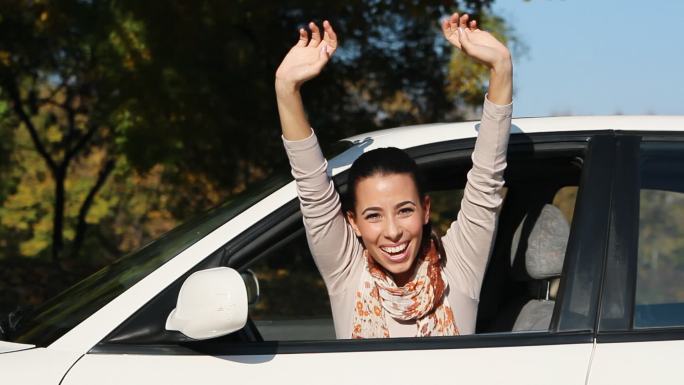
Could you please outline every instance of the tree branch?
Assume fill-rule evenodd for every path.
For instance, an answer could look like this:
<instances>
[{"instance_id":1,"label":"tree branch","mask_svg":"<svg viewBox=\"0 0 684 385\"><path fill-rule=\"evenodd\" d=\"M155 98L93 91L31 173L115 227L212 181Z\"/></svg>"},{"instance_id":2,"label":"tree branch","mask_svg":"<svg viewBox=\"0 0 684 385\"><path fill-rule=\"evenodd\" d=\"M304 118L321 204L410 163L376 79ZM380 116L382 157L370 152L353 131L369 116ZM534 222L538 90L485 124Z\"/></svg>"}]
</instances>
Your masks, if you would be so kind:
<instances>
[{"instance_id":1,"label":"tree branch","mask_svg":"<svg viewBox=\"0 0 684 385\"><path fill-rule=\"evenodd\" d=\"M57 164L47 151L44 145L40 139L36 128L30 118L24 110L23 105L18 88L14 80L9 78L9 76L4 76L3 81L3 85L8 92L13 103L13 109L27 128L36 149L41 156L46 162L53 175L55 175L57 171Z\"/></svg>"},{"instance_id":2,"label":"tree branch","mask_svg":"<svg viewBox=\"0 0 684 385\"><path fill-rule=\"evenodd\" d=\"M53 262L58 269L62 269L61 262L60 264L63 245L63 226L64 218L65 196L65 190L66 168L63 162L55 170L53 174L54 176L55 190L53 220L53 233L52 256Z\"/></svg>"},{"instance_id":3,"label":"tree branch","mask_svg":"<svg viewBox=\"0 0 684 385\"><path fill-rule=\"evenodd\" d=\"M71 143L76 134L75 112L71 106L73 99L73 93L67 90L67 97L62 107L67 115L67 134L63 138L62 142L64 146L65 151L64 160L63 158L64 163L68 163L72 157L76 154L77 150L71 153Z\"/></svg>"},{"instance_id":4,"label":"tree branch","mask_svg":"<svg viewBox=\"0 0 684 385\"><path fill-rule=\"evenodd\" d=\"M90 124L88 130L78 141L73 148L67 148L65 152L64 159L64 163L68 163L85 145L94 135L97 130L97 124Z\"/></svg>"},{"instance_id":5,"label":"tree branch","mask_svg":"<svg viewBox=\"0 0 684 385\"><path fill-rule=\"evenodd\" d=\"M39 103L50 104L56 106L61 107L62 105L54 101L54 99L65 86L66 88L66 84L63 80L58 87L54 87L56 88L49 93L51 94L44 98L39 98L37 99Z\"/></svg>"},{"instance_id":6,"label":"tree branch","mask_svg":"<svg viewBox=\"0 0 684 385\"><path fill-rule=\"evenodd\" d=\"M91 207L95 197L113 170L116 162L114 158L109 158L104 164L98 174L97 180L88 193L79 210L78 219L75 238L71 250L71 258L75 257L80 249L84 240L87 227L86 217Z\"/></svg>"}]
</instances>

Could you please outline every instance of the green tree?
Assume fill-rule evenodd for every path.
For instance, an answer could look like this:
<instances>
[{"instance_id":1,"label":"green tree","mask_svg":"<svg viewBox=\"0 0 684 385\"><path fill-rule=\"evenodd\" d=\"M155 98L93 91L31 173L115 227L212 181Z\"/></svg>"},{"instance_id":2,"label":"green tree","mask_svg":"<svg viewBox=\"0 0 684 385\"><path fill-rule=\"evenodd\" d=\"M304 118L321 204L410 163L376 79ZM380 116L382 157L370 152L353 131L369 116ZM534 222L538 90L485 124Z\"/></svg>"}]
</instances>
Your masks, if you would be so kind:
<instances>
[{"instance_id":1,"label":"green tree","mask_svg":"<svg viewBox=\"0 0 684 385\"><path fill-rule=\"evenodd\" d=\"M351 134L398 125L462 119L481 104L487 75L482 68L461 60L440 38L438 19L457 9L467 9L486 27L502 36L513 37L503 20L490 13L491 0L469 0L454 2L416 0L405 2L374 0L330 4L322 1L293 1L285 7L278 1L244 2L174 0L170 2L54 0L31 1L7 0L0 7L0 138L10 152L1 154L0 175L9 176L0 182L1 226L9 252L40 256L47 252L57 264L66 257L102 253L111 256L131 250L185 218L218 203L224 197L239 191L284 164L273 92L274 69L297 37L297 27L310 20L330 19L341 37L341 49L323 75L304 89L309 114L324 145Z\"/></svg>"},{"instance_id":2,"label":"green tree","mask_svg":"<svg viewBox=\"0 0 684 385\"><path fill-rule=\"evenodd\" d=\"M77 254L84 240L87 216L92 207L95 198L114 168L117 155L115 138L125 100L118 90L117 84L125 80L127 68L135 64L131 54L145 52L130 37L131 24L119 15L109 2L57 1L6 1L0 9L0 97L4 106L13 112L13 121L17 130L24 130L28 133L34 150L46 169L53 187L51 211L37 213L46 218L51 216L51 258L58 267L65 253ZM100 162L89 166L96 176L78 204L74 223L65 223L65 214L68 209L67 184L75 165L91 155L98 150ZM65 249L65 237L71 238L71 243ZM34 168L40 175L41 170Z\"/></svg>"}]
</instances>

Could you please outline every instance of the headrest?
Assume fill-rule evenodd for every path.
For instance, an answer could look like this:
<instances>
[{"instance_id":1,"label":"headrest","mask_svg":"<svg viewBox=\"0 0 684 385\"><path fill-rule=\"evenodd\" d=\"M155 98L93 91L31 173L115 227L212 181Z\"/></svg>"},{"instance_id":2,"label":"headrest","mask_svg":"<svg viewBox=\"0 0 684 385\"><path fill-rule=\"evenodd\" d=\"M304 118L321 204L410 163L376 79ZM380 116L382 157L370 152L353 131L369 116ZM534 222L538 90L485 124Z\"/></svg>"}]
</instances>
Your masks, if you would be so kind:
<instances>
[{"instance_id":1,"label":"headrest","mask_svg":"<svg viewBox=\"0 0 684 385\"><path fill-rule=\"evenodd\" d=\"M511 263L512 265L517 255L524 255L526 272L534 279L545 279L561 275L564 258L570 230L568 222L558 208L546 203L533 224L527 222L534 219L526 215L514 233L511 250ZM523 253L518 251L523 234L523 230L527 235L526 249Z\"/></svg>"}]
</instances>

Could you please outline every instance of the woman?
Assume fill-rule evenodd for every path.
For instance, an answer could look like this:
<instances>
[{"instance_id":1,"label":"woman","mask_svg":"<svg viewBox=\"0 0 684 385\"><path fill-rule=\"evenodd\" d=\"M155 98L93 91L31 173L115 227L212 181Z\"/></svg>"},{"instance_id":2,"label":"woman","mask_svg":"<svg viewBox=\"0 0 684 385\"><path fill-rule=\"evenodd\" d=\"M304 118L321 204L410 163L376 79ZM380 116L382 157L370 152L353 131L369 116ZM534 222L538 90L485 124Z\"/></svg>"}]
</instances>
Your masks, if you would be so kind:
<instances>
[{"instance_id":1,"label":"woman","mask_svg":"<svg viewBox=\"0 0 684 385\"><path fill-rule=\"evenodd\" d=\"M339 196L326 172L327 164L306 116L299 91L302 84L318 75L337 48L337 39L330 22L323 22L323 37L315 23L310 23L311 39L302 28L297 43L288 53L277 70L275 85L284 143L296 181L309 246L329 292L337 338L363 338L469 334L474 332L479 293L493 239L497 216L502 200L501 192L511 116L512 66L509 50L487 32L478 29L475 21L455 13L441 24L447 40L467 55L490 68L490 80L477 142L472 156L473 167L469 173L460 212L441 241L429 233L430 198L422 190L416 165L403 151L396 149L377 149L364 154L351 166L349 183L351 206L343 213Z\"/></svg>"}]
</instances>

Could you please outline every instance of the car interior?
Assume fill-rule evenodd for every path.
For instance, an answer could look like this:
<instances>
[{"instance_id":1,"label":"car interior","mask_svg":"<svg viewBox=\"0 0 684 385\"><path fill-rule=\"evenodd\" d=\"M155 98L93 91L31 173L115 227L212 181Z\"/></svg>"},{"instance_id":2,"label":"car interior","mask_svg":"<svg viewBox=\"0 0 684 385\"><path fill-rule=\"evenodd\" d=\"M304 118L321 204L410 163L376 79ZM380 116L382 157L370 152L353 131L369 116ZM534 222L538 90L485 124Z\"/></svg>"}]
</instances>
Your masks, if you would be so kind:
<instances>
[{"instance_id":1,"label":"car interior","mask_svg":"<svg viewBox=\"0 0 684 385\"><path fill-rule=\"evenodd\" d=\"M477 333L532 331L548 331L561 278L565 250L570 230L570 222L583 160L577 153L555 154L551 157L540 154L532 158L524 154L511 156L506 174L506 194L493 251L483 285L477 323ZM327 296L320 296L325 289L312 261L301 228L295 237L298 241L254 259L244 267L254 270L259 278L262 291L260 302L252 306L250 315L264 340L335 339ZM457 213L470 162L461 158L428 163L422 166L433 200L433 227L445 227L436 222L451 221ZM295 304L281 307L276 305L284 298L309 298L306 308L301 309ZM285 255L294 256L296 263L287 264ZM299 271L294 274L291 270L293 266Z\"/></svg>"},{"instance_id":2,"label":"car interior","mask_svg":"<svg viewBox=\"0 0 684 385\"><path fill-rule=\"evenodd\" d=\"M505 198L501 211L494 245L481 291L476 333L486 333L520 331L539 331L548 330L559 286L572 215L582 166L581 152L531 152L524 148L522 151L510 151L505 176ZM463 187L470 164L457 163L451 166L442 164L433 165L425 171L433 190L452 191ZM450 207L454 214L459 208ZM450 175L445 170L454 170Z\"/></svg>"}]
</instances>

